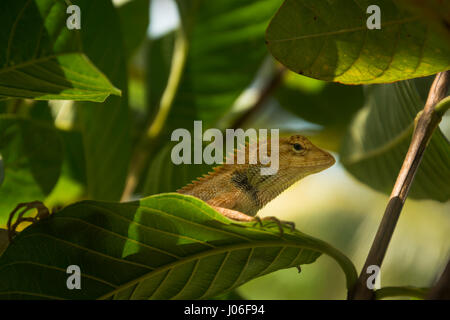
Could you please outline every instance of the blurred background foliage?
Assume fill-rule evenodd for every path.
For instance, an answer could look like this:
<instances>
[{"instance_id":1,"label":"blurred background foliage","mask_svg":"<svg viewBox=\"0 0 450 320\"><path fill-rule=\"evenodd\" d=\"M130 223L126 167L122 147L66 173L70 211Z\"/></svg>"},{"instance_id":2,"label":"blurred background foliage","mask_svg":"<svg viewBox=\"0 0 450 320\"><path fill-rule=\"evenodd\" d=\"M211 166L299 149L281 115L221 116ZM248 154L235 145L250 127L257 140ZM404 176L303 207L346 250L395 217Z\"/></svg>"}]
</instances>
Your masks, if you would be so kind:
<instances>
[{"instance_id":1,"label":"blurred background foliage","mask_svg":"<svg viewBox=\"0 0 450 320\"><path fill-rule=\"evenodd\" d=\"M159 128L151 145L145 145L150 155L142 170L133 198L139 198L153 194L174 191L210 169L207 165L173 165L170 159L170 133L177 128L193 129L193 120L203 120L203 128L279 128L282 134L299 133L309 136L314 143L333 152L338 161L332 169L306 178L281 195L260 212L260 216L276 216L283 220L294 221L300 230L330 243L345 253L360 271L374 236L410 140L413 119L424 103L432 78L423 78L389 85L349 86L312 79L284 70L269 56L264 41L264 32L282 0L178 1L180 10L174 0L150 0L113 1L115 7L108 5L109 0L95 1L76 1L83 9L83 25L94 29L96 33L83 32L83 44L88 56L122 93L122 97L109 97L105 103L62 101L0 100L0 225L4 225L8 214L18 202L42 200L51 208L59 208L82 199L119 201L126 182L127 170L132 170L147 128ZM450 177L449 117L446 116L430 144L392 240L381 274L381 286L410 285L428 288L448 261L450 249L449 181ZM332 258L323 255L315 264L304 266L301 275L294 269L278 271L245 284L232 296L247 299L345 299L345 277ZM181 46L187 51L180 80L171 108L161 108L161 102L173 72L174 50ZM184 23L184 35L175 30L180 23ZM20 123L10 119L16 116L22 117ZM97 21L97 12L102 12L102 21ZM94 44L100 40L102 51Z\"/></svg>"}]
</instances>

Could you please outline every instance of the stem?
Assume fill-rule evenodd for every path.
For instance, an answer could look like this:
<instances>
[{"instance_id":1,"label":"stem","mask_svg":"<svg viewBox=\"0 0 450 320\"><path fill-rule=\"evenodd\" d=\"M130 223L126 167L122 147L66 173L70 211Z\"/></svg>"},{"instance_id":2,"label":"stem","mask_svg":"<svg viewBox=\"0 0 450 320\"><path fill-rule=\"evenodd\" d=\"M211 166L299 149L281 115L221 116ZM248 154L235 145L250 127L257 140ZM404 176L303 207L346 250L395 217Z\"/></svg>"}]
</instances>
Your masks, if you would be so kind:
<instances>
[{"instance_id":1,"label":"stem","mask_svg":"<svg viewBox=\"0 0 450 320\"><path fill-rule=\"evenodd\" d=\"M182 77L183 72L186 62L188 51L188 40L184 29L180 28L176 36L174 53L172 59L172 66L167 85L163 94L161 100L157 115L152 123L151 122L137 145L133 156L131 160L131 165L122 196L120 201L128 201L134 193L142 173L149 158L154 145L163 128L176 96Z\"/></svg>"},{"instance_id":2,"label":"stem","mask_svg":"<svg viewBox=\"0 0 450 320\"><path fill-rule=\"evenodd\" d=\"M435 112L439 114L442 117L450 107L450 96L449 96L439 102L435 107Z\"/></svg>"},{"instance_id":3,"label":"stem","mask_svg":"<svg viewBox=\"0 0 450 320\"><path fill-rule=\"evenodd\" d=\"M450 259L445 269L442 274L440 278L435 285L430 291L426 298L429 299L438 300L436 299L443 300L450 300Z\"/></svg>"},{"instance_id":4,"label":"stem","mask_svg":"<svg viewBox=\"0 0 450 320\"><path fill-rule=\"evenodd\" d=\"M438 73L431 87L425 107L418 118L417 122L408 151L396 181L383 217L356 286L349 294L350 299L374 299L374 292L368 289L366 284L367 280L370 275L366 273L367 268L372 265L381 266L401 211L422 158L426 147L431 138L434 131L438 125L442 118L442 112L436 112L435 107L446 95L450 80L450 71Z\"/></svg>"},{"instance_id":5,"label":"stem","mask_svg":"<svg viewBox=\"0 0 450 320\"><path fill-rule=\"evenodd\" d=\"M161 101L159 109L154 121L149 127L147 131L147 135L149 138L153 138L159 135L165 123L176 96L181 80L186 61L188 50L188 41L184 29L180 28L175 41L175 47L172 59L172 66L168 81L167 86L161 98Z\"/></svg>"}]
</instances>

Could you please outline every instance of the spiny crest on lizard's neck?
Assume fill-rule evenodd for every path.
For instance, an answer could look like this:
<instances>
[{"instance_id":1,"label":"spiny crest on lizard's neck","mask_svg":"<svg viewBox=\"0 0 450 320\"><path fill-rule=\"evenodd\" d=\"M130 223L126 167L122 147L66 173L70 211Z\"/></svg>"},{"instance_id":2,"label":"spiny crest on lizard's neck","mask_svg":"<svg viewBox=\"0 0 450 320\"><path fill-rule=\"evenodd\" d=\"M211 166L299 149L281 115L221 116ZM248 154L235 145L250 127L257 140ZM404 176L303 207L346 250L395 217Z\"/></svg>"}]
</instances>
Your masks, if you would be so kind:
<instances>
[{"instance_id":1,"label":"spiny crest on lizard's neck","mask_svg":"<svg viewBox=\"0 0 450 320\"><path fill-rule=\"evenodd\" d=\"M262 175L259 168L269 166L270 164L263 165L259 161L259 148L266 148L268 157L272 157L271 139L246 144L244 148L238 148L232 156L235 159L233 164L225 163L230 156L226 157L225 162L222 166L214 168L214 171L204 175L183 188L176 191L182 193L188 193L192 195L196 195L196 188L200 188L207 182L208 186L213 179L224 181L230 184L235 184L237 188L241 187L254 193L259 193L262 199L261 203L264 205L295 182L310 174L321 171L329 167L335 163L333 156L312 144L307 138L300 135L296 135L279 139L279 167L276 173L272 175ZM238 156L245 152L245 164L237 164ZM257 155L258 159L257 164L251 164L252 154L249 154L252 146L253 156ZM245 180L247 185L243 186L242 180ZM220 188L217 188L218 192L220 192Z\"/></svg>"}]
</instances>

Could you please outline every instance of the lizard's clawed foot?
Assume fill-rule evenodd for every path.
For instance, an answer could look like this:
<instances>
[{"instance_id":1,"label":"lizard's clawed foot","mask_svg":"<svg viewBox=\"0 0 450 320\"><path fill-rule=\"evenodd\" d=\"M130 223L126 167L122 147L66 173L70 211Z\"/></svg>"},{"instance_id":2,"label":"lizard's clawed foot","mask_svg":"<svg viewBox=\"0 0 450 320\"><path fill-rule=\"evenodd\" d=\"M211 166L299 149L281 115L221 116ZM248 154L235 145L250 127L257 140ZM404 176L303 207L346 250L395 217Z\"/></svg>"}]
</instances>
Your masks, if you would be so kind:
<instances>
[{"instance_id":1,"label":"lizard's clawed foot","mask_svg":"<svg viewBox=\"0 0 450 320\"><path fill-rule=\"evenodd\" d=\"M49 217L50 213L48 209L42 202L38 201L32 201L34 202L24 203L18 204L15 209L11 212L7 223L7 227L9 240L11 242L13 237L17 234L16 230L19 225L23 222L29 222L34 223L44 218ZM23 217L26 212L33 209L37 209L38 213L35 217ZM21 209L18 216L16 221L12 224L13 219L15 215Z\"/></svg>"},{"instance_id":2,"label":"lizard's clawed foot","mask_svg":"<svg viewBox=\"0 0 450 320\"><path fill-rule=\"evenodd\" d=\"M295 224L294 222L286 221L279 220L279 219L273 216L263 217L261 218L257 216L255 216L254 219L258 223L259 223L262 228L263 224L262 221L271 221L275 222L278 225L280 232L281 237L284 233L283 226L289 226L291 232L295 230Z\"/></svg>"}]
</instances>

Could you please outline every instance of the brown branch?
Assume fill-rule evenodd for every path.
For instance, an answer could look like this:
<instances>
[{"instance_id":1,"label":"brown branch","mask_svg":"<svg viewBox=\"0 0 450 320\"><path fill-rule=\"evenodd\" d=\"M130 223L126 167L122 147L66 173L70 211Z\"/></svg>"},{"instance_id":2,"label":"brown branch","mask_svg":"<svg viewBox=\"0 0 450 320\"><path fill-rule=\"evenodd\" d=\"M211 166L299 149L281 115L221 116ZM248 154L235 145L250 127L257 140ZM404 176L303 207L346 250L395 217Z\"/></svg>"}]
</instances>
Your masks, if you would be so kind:
<instances>
[{"instance_id":1,"label":"brown branch","mask_svg":"<svg viewBox=\"0 0 450 320\"><path fill-rule=\"evenodd\" d=\"M449 260L446 267L441 276L434 286L435 287L432 287L429 293L426 298L426 299L433 300L450 300L450 260Z\"/></svg>"},{"instance_id":2,"label":"brown branch","mask_svg":"<svg viewBox=\"0 0 450 320\"><path fill-rule=\"evenodd\" d=\"M427 145L430 140L435 129L441 120L442 116L434 110L435 105L445 97L449 85L450 77L450 71L438 73L431 87L425 107L419 115L409 148L393 189L383 217L363 268L357 283L354 288L349 294L350 299L374 299L374 292L368 289L366 284L369 276L366 271L369 266L374 265L381 267L383 260L403 206Z\"/></svg>"}]
</instances>

